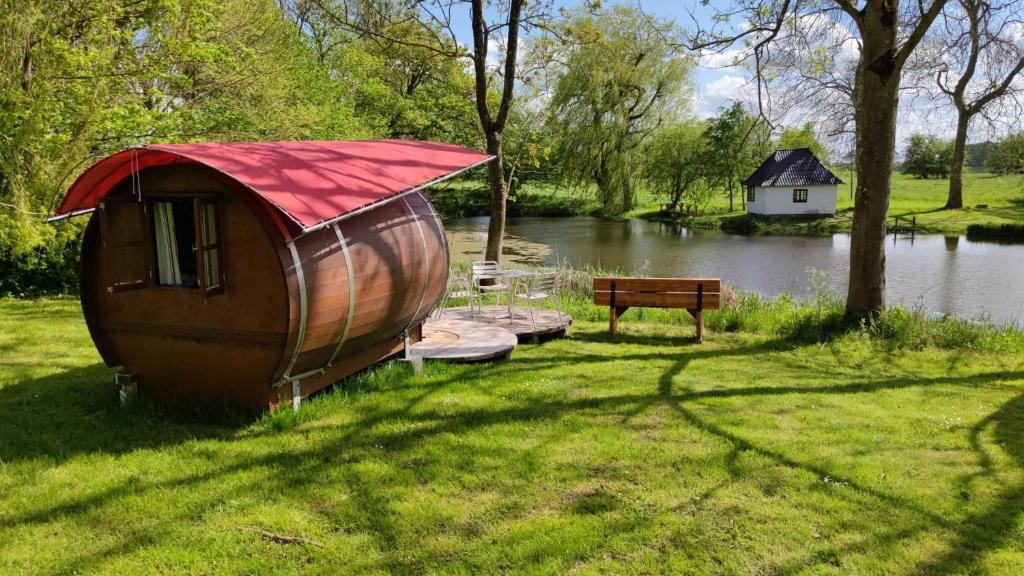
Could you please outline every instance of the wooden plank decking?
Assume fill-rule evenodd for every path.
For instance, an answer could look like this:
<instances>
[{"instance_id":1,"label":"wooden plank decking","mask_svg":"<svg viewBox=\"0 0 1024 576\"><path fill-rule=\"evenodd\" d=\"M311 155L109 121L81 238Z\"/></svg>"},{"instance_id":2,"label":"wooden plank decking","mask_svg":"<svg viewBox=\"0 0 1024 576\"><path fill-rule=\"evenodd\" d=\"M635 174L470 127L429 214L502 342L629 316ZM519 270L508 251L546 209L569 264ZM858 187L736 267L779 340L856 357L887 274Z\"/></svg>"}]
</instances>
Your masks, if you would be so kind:
<instances>
[{"instance_id":1,"label":"wooden plank decking","mask_svg":"<svg viewBox=\"0 0 1024 576\"><path fill-rule=\"evenodd\" d=\"M573 319L569 314L561 313L561 319L557 310L535 308L534 313L535 325L527 308L515 307L512 320L508 318L508 309L504 306L484 306L481 311L474 315L468 307L446 308L441 315L442 319L448 318L479 323L501 327L515 334L520 342L525 342L543 338L563 336L572 323Z\"/></svg>"},{"instance_id":2,"label":"wooden plank decking","mask_svg":"<svg viewBox=\"0 0 1024 576\"><path fill-rule=\"evenodd\" d=\"M507 358L518 343L515 334L503 328L488 324L461 320L451 317L443 317L439 319L430 318L423 324L423 337L421 341L409 347L410 356L426 359L454 362L471 362Z\"/></svg>"}]
</instances>

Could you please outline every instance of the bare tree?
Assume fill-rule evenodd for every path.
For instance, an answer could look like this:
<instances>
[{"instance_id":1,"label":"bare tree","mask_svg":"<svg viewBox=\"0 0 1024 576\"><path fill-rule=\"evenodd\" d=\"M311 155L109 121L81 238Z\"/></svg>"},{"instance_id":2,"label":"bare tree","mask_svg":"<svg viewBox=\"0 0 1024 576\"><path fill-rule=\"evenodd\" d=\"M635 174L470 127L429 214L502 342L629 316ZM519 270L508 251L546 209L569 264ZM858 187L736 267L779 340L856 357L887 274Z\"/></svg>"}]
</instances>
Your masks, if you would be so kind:
<instances>
[{"instance_id":1,"label":"bare tree","mask_svg":"<svg viewBox=\"0 0 1024 576\"><path fill-rule=\"evenodd\" d=\"M362 35L439 51L451 57L467 58L471 61L475 80L475 104L487 152L496 158L488 166L488 179L490 214L485 259L500 260L505 225L508 184L505 177L503 137L515 96L520 35L536 28L545 28L551 12L551 0L532 2L521 0L414 0L401 10L395 10L394 4L386 0L314 0L327 15L339 23ZM452 19L468 8L473 36L472 50L468 52L457 42ZM417 23L421 29L435 38L436 42L425 43L389 34L395 24ZM489 60L496 49L501 49L496 62Z\"/></svg>"},{"instance_id":2,"label":"bare tree","mask_svg":"<svg viewBox=\"0 0 1024 576\"><path fill-rule=\"evenodd\" d=\"M790 36L797 22L807 17L825 19L845 27L855 34L861 48L852 93L855 125L857 189L851 238L850 272L846 306L847 316L870 319L885 308L885 235L895 147L895 138L901 79L905 65L949 0L908 2L903 6L896 0L823 0L815 3L796 0L734 0L728 9L718 10L713 28L699 28L691 39L690 48L695 50L724 49L739 42L747 43L758 88L760 106L763 114L770 74L765 74L771 61L773 47ZM740 18L745 26L737 32L735 28L722 32L718 27L735 19Z\"/></svg>"},{"instance_id":3,"label":"bare tree","mask_svg":"<svg viewBox=\"0 0 1024 576\"><path fill-rule=\"evenodd\" d=\"M957 112L957 122L946 209L955 209L963 207L963 173L966 156L967 140L971 122L976 115L984 115L986 109L1005 98L1016 98L1024 94L1024 86L1015 81L1024 69L1024 22L1021 18L1022 2L1015 0L994 3L989 0L958 0L944 10L945 32L936 41L936 55L940 58L935 80L939 90L951 101Z\"/></svg>"}]
</instances>

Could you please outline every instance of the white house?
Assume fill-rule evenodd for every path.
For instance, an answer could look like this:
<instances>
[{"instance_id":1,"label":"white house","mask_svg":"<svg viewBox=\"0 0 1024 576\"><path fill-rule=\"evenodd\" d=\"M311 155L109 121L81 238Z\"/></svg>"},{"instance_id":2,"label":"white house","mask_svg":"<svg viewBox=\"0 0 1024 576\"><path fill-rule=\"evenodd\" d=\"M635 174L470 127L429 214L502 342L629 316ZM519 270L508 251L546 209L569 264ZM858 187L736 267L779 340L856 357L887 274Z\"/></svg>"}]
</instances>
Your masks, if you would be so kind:
<instances>
[{"instance_id":1,"label":"white house","mask_svg":"<svg viewBox=\"0 0 1024 576\"><path fill-rule=\"evenodd\" d=\"M772 216L835 215L838 185L844 183L822 163L810 149L802 148L777 150L756 169L743 183L746 188L746 211L751 214Z\"/></svg>"}]
</instances>

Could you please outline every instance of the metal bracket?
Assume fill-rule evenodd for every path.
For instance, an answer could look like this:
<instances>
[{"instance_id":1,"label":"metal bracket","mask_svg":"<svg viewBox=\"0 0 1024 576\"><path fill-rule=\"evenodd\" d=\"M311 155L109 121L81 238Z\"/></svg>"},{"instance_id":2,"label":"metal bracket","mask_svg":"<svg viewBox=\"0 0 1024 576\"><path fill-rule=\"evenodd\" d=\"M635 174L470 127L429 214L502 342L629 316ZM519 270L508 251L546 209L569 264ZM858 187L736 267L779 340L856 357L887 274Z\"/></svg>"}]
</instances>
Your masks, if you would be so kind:
<instances>
[{"instance_id":1,"label":"metal bracket","mask_svg":"<svg viewBox=\"0 0 1024 576\"><path fill-rule=\"evenodd\" d=\"M281 377L277 382L273 384L273 388L278 388L286 382L292 380L291 373L298 359L305 336L308 312L307 293L305 278L302 265L294 239L289 239L286 244L291 254L296 272L296 277L299 290L299 327L293 352L288 364Z\"/></svg>"}]
</instances>

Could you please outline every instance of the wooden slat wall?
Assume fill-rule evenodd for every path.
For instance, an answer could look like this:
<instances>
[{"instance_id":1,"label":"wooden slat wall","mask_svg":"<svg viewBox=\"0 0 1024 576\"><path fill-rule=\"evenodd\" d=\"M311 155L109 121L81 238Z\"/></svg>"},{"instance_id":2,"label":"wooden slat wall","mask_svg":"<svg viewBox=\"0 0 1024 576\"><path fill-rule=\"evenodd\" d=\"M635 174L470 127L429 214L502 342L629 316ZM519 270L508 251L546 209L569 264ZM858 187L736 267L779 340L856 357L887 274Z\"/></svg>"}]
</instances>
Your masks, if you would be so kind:
<instances>
[{"instance_id":1,"label":"wooden slat wall","mask_svg":"<svg viewBox=\"0 0 1024 576\"><path fill-rule=\"evenodd\" d=\"M431 205L421 194L413 194L402 200L394 201L359 216L341 222L340 227L346 239L353 265L355 308L348 337L335 362L340 362L385 340L400 336L403 330L422 322L441 297L448 269L448 257L441 226ZM296 243L302 259L309 297L309 317L301 355L291 374L297 374L325 367L341 336L348 314L348 274L335 232L330 229L305 236ZM295 272L286 267L287 272L291 277Z\"/></svg>"},{"instance_id":2,"label":"wooden slat wall","mask_svg":"<svg viewBox=\"0 0 1024 576\"><path fill-rule=\"evenodd\" d=\"M91 223L85 238L82 297L89 327L105 360L139 374L140 389L155 396L206 403L230 403L262 408L280 392L268 386L283 370L297 336L298 317L297 280L291 256L263 207L194 166L176 165L143 171L142 188L147 193L212 193L218 195L222 206L225 283L224 293L206 296L202 291L152 286L110 294L104 289L109 276L99 226ZM423 321L442 296L449 264L442 226L429 203L418 193L341 223L353 265L355 309L348 338L328 375L349 374L400 350L400 332ZM293 375L325 366L348 320L349 274L335 231L331 228L308 235L297 242L308 293L307 327ZM332 383L326 377L303 383L303 392ZM142 222L134 221L117 228L135 235Z\"/></svg>"},{"instance_id":3,"label":"wooden slat wall","mask_svg":"<svg viewBox=\"0 0 1024 576\"><path fill-rule=\"evenodd\" d=\"M269 383L281 361L288 332L288 294L278 248L256 210L244 198L196 166L176 165L144 170L141 174L142 194L215 193L221 201L224 254L225 287L223 293L207 296L201 290L154 286L151 280L141 289L109 293L104 289L110 277L99 227L90 222L83 248L82 300L89 327L105 361L138 374L141 392L175 401L208 404L226 403L252 407L264 407L269 396ZM123 223L124 228L133 232L144 222ZM123 185L112 193L127 198L128 188Z\"/></svg>"}]
</instances>

